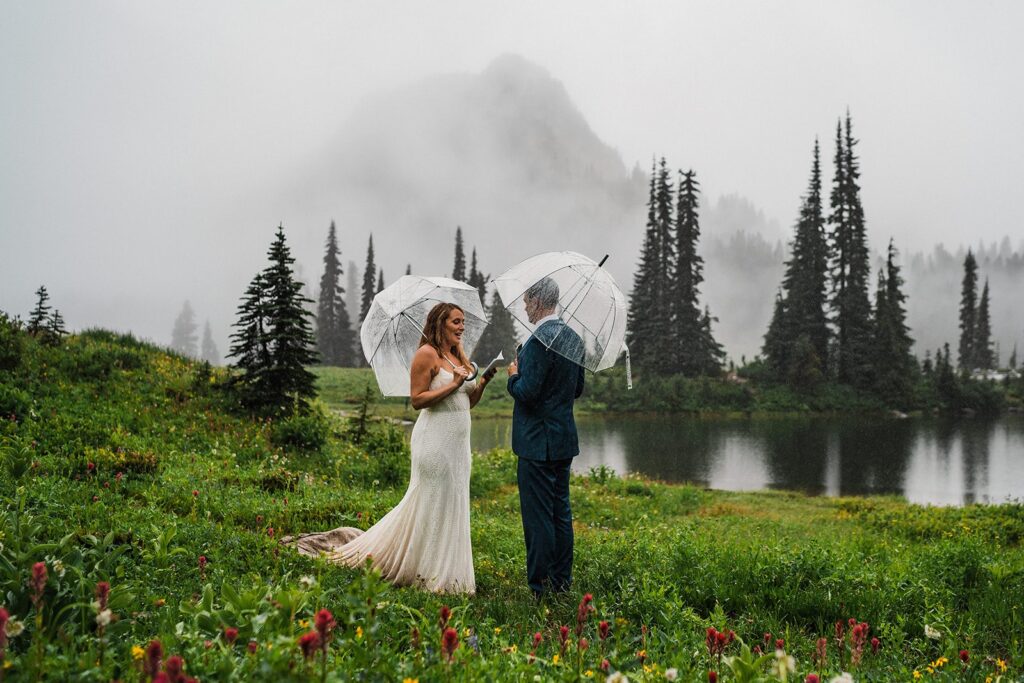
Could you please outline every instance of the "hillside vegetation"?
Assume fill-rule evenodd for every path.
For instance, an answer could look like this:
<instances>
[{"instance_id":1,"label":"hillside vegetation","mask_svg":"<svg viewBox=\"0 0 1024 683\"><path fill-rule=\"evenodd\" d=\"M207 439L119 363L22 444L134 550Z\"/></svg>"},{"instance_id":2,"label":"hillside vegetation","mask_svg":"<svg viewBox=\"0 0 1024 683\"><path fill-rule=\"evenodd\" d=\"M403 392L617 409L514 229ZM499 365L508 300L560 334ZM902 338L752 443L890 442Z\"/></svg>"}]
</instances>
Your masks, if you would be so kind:
<instances>
[{"instance_id":1,"label":"hillside vegetation","mask_svg":"<svg viewBox=\"0 0 1024 683\"><path fill-rule=\"evenodd\" d=\"M9 617L0 647L4 680L148 680L161 671L166 680L579 680L619 672L633 680L707 680L711 670L723 681L829 678L847 670L858 680L910 680L914 673L939 680L1012 680L1024 668L1024 505L923 508L892 499L827 499L780 492L734 493L668 485L596 471L571 482L577 533L575 578L572 593L535 605L526 586L514 456L505 450L476 455L471 486L473 543L478 592L475 597L439 596L383 584L372 571L344 569L300 556L277 542L283 535L347 525L369 527L399 501L407 484L409 451L401 429L371 416L343 419L317 403L312 414L258 422L237 411L224 388L228 375L128 337L92 330L46 347L0 319L0 603ZM363 393L365 381L343 386L321 372L323 400ZM825 659L815 659L822 637Z\"/></svg>"}]
</instances>

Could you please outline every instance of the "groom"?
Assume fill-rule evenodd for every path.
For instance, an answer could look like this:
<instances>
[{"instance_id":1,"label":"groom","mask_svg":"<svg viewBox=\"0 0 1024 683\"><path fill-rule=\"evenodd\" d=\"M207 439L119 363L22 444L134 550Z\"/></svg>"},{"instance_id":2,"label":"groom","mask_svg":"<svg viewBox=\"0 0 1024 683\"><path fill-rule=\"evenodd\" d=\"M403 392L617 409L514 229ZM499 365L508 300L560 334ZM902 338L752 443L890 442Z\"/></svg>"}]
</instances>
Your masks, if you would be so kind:
<instances>
[{"instance_id":1,"label":"groom","mask_svg":"<svg viewBox=\"0 0 1024 683\"><path fill-rule=\"evenodd\" d=\"M508 369L507 390L514 399L512 434L512 449L519 456L517 476L527 555L527 576L529 585L538 599L546 592L565 592L571 584L573 553L573 532L569 493L569 479L572 460L579 452L577 433L573 415L573 403L583 392L582 342L577 334L556 316L555 311L559 296L558 284L549 278L544 278L532 286L524 295L526 313L535 330ZM560 349L580 349L579 363L551 350L554 345Z\"/></svg>"}]
</instances>

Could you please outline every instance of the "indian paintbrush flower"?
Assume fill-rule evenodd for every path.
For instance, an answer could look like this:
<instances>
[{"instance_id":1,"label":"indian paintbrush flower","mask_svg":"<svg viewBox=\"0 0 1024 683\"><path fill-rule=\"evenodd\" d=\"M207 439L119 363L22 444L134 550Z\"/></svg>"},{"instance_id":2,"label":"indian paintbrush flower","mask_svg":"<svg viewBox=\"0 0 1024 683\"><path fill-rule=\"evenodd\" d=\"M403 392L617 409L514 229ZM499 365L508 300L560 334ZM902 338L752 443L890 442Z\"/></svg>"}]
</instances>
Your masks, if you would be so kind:
<instances>
[{"instance_id":1,"label":"indian paintbrush flower","mask_svg":"<svg viewBox=\"0 0 1024 683\"><path fill-rule=\"evenodd\" d=\"M609 621L603 620L598 623L598 631L600 639L603 641L607 639L610 633L610 626Z\"/></svg>"},{"instance_id":2,"label":"indian paintbrush flower","mask_svg":"<svg viewBox=\"0 0 1024 683\"><path fill-rule=\"evenodd\" d=\"M320 647L320 635L315 631L310 631L300 636L298 643L304 658L308 660L312 658L316 652Z\"/></svg>"},{"instance_id":3,"label":"indian paintbrush flower","mask_svg":"<svg viewBox=\"0 0 1024 683\"><path fill-rule=\"evenodd\" d=\"M44 562L38 562L33 565L30 583L32 591L31 599L34 606L38 611L46 585L48 576L46 566Z\"/></svg>"},{"instance_id":4,"label":"indian paintbrush flower","mask_svg":"<svg viewBox=\"0 0 1024 683\"><path fill-rule=\"evenodd\" d=\"M159 640L153 639L148 645L145 652L145 657L143 667L144 673L151 678L155 677L160 671L162 667L163 649Z\"/></svg>"},{"instance_id":5,"label":"indian paintbrush flower","mask_svg":"<svg viewBox=\"0 0 1024 683\"><path fill-rule=\"evenodd\" d=\"M442 638L442 651L447 661L451 662L459 645L458 633L455 629L449 627L444 630Z\"/></svg>"},{"instance_id":6,"label":"indian paintbrush flower","mask_svg":"<svg viewBox=\"0 0 1024 683\"><path fill-rule=\"evenodd\" d=\"M449 607L444 605L440 608L439 617L439 625L442 632L447 628L449 620L451 615L451 611Z\"/></svg>"},{"instance_id":7,"label":"indian paintbrush flower","mask_svg":"<svg viewBox=\"0 0 1024 683\"><path fill-rule=\"evenodd\" d=\"M233 627L228 627L224 629L224 638L228 645L233 645L237 638L239 633L237 628Z\"/></svg>"}]
</instances>

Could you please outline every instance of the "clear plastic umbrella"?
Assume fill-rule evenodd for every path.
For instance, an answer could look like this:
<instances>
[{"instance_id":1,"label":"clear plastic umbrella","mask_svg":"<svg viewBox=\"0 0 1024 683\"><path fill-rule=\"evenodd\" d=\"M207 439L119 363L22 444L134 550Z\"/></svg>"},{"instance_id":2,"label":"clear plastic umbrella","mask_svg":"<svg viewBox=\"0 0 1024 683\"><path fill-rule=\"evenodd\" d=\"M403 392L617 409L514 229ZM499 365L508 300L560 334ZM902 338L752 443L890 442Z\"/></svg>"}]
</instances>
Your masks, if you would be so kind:
<instances>
[{"instance_id":1,"label":"clear plastic umbrella","mask_svg":"<svg viewBox=\"0 0 1024 683\"><path fill-rule=\"evenodd\" d=\"M385 396L409 396L411 362L419 343L428 313L438 303L446 302L458 305L465 314L465 328L462 338L462 344L467 356L472 352L487 325L487 319L476 287L448 278L405 275L375 296L360 329L360 339L364 355L373 369L380 389Z\"/></svg>"},{"instance_id":2,"label":"clear plastic umbrella","mask_svg":"<svg viewBox=\"0 0 1024 683\"><path fill-rule=\"evenodd\" d=\"M608 271L602 268L607 256L599 263L579 253L564 251L543 253L519 263L492 280L504 305L519 325L523 340L537 330L530 321L523 298L528 290L543 292L545 297L558 300L554 312L565 325L552 326L553 332L537 335L538 339L553 351L595 372L613 366L621 353L627 352L627 380L630 385L628 353L625 342L627 311L626 297Z\"/></svg>"}]
</instances>

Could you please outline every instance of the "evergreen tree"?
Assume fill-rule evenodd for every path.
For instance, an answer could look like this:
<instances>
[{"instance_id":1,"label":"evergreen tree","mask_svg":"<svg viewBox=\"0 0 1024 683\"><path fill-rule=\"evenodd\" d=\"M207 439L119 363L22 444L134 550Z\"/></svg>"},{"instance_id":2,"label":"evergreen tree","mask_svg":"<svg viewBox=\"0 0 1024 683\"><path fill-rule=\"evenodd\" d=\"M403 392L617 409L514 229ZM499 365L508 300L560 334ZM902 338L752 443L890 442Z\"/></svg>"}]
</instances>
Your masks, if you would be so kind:
<instances>
[{"instance_id":1,"label":"evergreen tree","mask_svg":"<svg viewBox=\"0 0 1024 683\"><path fill-rule=\"evenodd\" d=\"M317 346L322 362L327 365L342 366L354 365L353 336L344 297L345 291L340 282L343 273L339 259L340 251L337 245L335 222L331 221L324 256L324 272L320 282L320 290L317 311Z\"/></svg>"},{"instance_id":2,"label":"evergreen tree","mask_svg":"<svg viewBox=\"0 0 1024 683\"><path fill-rule=\"evenodd\" d=\"M47 343L54 346L59 345L63 337L68 332L64 326L64 321L58 309L55 309L48 322L45 339Z\"/></svg>"},{"instance_id":3,"label":"evergreen tree","mask_svg":"<svg viewBox=\"0 0 1024 683\"><path fill-rule=\"evenodd\" d=\"M362 295L360 310L360 324L364 320L376 293L375 281L375 277L377 273L377 268L374 261L374 253L372 235L371 233L369 240L366 261L363 274Z\"/></svg>"},{"instance_id":4,"label":"evergreen tree","mask_svg":"<svg viewBox=\"0 0 1024 683\"><path fill-rule=\"evenodd\" d=\"M205 320L201 349L201 358L211 365L218 365L221 359L219 351L214 341L210 324L208 320Z\"/></svg>"},{"instance_id":5,"label":"evergreen tree","mask_svg":"<svg viewBox=\"0 0 1024 683\"><path fill-rule=\"evenodd\" d=\"M674 262L671 269L670 314L673 328L671 335L676 347L670 355L672 371L694 376L702 373L709 363L707 343L702 337L705 333L699 301L699 287L703 279L703 261L697 250L700 233L698 214L699 200L699 185L694 172L690 170L682 174L678 188L675 218Z\"/></svg>"},{"instance_id":6,"label":"evergreen tree","mask_svg":"<svg viewBox=\"0 0 1024 683\"><path fill-rule=\"evenodd\" d=\"M977 310L977 314L975 331L976 335L974 343L974 367L983 370L991 370L995 368L996 361L991 338L991 331L988 278L986 278Z\"/></svg>"},{"instance_id":7,"label":"evergreen tree","mask_svg":"<svg viewBox=\"0 0 1024 683\"><path fill-rule=\"evenodd\" d=\"M906 324L905 295L902 291L903 280L901 276L894 244L890 239L885 270L879 271L875 321L876 330L875 351L876 392L889 404L904 407L909 406L912 396L913 375L915 363L911 354L912 341Z\"/></svg>"},{"instance_id":8,"label":"evergreen tree","mask_svg":"<svg viewBox=\"0 0 1024 683\"><path fill-rule=\"evenodd\" d=\"M453 267L452 279L464 282L466 281L466 262L464 253L462 232L460 226L457 226L455 241L454 266Z\"/></svg>"},{"instance_id":9,"label":"evergreen tree","mask_svg":"<svg viewBox=\"0 0 1024 683\"><path fill-rule=\"evenodd\" d=\"M1010 370L1015 370L1017 366L1017 346L1015 342L1012 351L1008 361L1008 366Z\"/></svg>"},{"instance_id":10,"label":"evergreen tree","mask_svg":"<svg viewBox=\"0 0 1024 683\"><path fill-rule=\"evenodd\" d=\"M870 388L872 381L872 313L868 289L870 270L864 215L860 199L859 164L854 148L858 141L853 138L851 118L847 113L845 135L841 123L837 127L835 163L836 167L831 196L831 212L829 219L832 229L832 307L837 334L835 347L837 380L861 388Z\"/></svg>"},{"instance_id":11,"label":"evergreen tree","mask_svg":"<svg viewBox=\"0 0 1024 683\"><path fill-rule=\"evenodd\" d=\"M384 289L384 276L382 268L379 271L375 294L378 293Z\"/></svg>"},{"instance_id":12,"label":"evergreen tree","mask_svg":"<svg viewBox=\"0 0 1024 683\"><path fill-rule=\"evenodd\" d=\"M181 311L175 321L172 332L171 347L175 351L191 358L196 358L198 354L198 326L195 320L194 312L188 300L186 300Z\"/></svg>"},{"instance_id":13,"label":"evergreen tree","mask_svg":"<svg viewBox=\"0 0 1024 683\"><path fill-rule=\"evenodd\" d=\"M762 351L768 368L774 376L780 379L784 379L788 373L790 364L790 353L794 336L789 326L789 319L786 308L786 302L780 290L776 296L773 309L773 313L763 342Z\"/></svg>"},{"instance_id":14,"label":"evergreen tree","mask_svg":"<svg viewBox=\"0 0 1024 683\"><path fill-rule=\"evenodd\" d=\"M958 351L958 363L960 368L968 372L974 368L976 356L975 345L977 338L976 322L977 314L977 263L973 254L969 248L964 264L964 272L959 313L959 323L960 335Z\"/></svg>"},{"instance_id":15,"label":"evergreen tree","mask_svg":"<svg viewBox=\"0 0 1024 683\"><path fill-rule=\"evenodd\" d=\"M951 363L949 343L945 343L943 349L944 353L937 354L936 365L936 390L940 401L947 409L957 404L959 399L959 386Z\"/></svg>"},{"instance_id":16,"label":"evergreen tree","mask_svg":"<svg viewBox=\"0 0 1024 683\"><path fill-rule=\"evenodd\" d=\"M657 265L661 260L661 245L658 237L656 195L656 168L652 161L652 172L650 180L647 223L638 266L635 272L629 307L627 314L627 341L631 357L639 368L651 368L655 367L657 350L655 344L656 331L655 318L655 308L664 304L658 299L657 280Z\"/></svg>"},{"instance_id":17,"label":"evergreen tree","mask_svg":"<svg viewBox=\"0 0 1024 683\"><path fill-rule=\"evenodd\" d=\"M513 318L504 306L496 290L492 293L491 302L487 310L489 323L475 349L473 355L478 364L489 363L501 351L509 361L515 357L515 350L517 343Z\"/></svg>"},{"instance_id":18,"label":"evergreen tree","mask_svg":"<svg viewBox=\"0 0 1024 683\"><path fill-rule=\"evenodd\" d=\"M490 275L485 275L478 270L476 248L474 247L472 252L471 265L467 281L467 284L477 288L482 304L485 304L486 298L487 282Z\"/></svg>"},{"instance_id":19,"label":"evergreen tree","mask_svg":"<svg viewBox=\"0 0 1024 683\"><path fill-rule=\"evenodd\" d=\"M786 264L786 272L783 282L784 295L787 313L790 318L788 326L793 340L802 335L806 335L822 368L827 367L829 336L827 309L828 246L822 205L821 188L820 149L816 139L813 152L811 175L807 192L802 201L790 260Z\"/></svg>"},{"instance_id":20,"label":"evergreen tree","mask_svg":"<svg viewBox=\"0 0 1024 683\"><path fill-rule=\"evenodd\" d=\"M699 374L710 376L717 376L721 373L721 369L725 359L725 352L723 347L715 340L712 329L712 322L718 322L717 318L711 316L709 308L706 305L700 322L701 330L699 341L700 357L702 364L698 369Z\"/></svg>"},{"instance_id":21,"label":"evergreen tree","mask_svg":"<svg viewBox=\"0 0 1024 683\"><path fill-rule=\"evenodd\" d=\"M407 264L407 269L406 267L405 275L411 275L412 273L411 268L411 264Z\"/></svg>"},{"instance_id":22,"label":"evergreen tree","mask_svg":"<svg viewBox=\"0 0 1024 683\"><path fill-rule=\"evenodd\" d=\"M672 301L674 272L676 264L676 252L674 240L673 189L666 161L663 156L659 163L654 194L655 216L655 239L657 243L656 259L654 264L652 298L648 307L651 332L647 362L649 368L659 373L667 374L675 371L677 350L672 321L673 311Z\"/></svg>"},{"instance_id":23,"label":"evergreen tree","mask_svg":"<svg viewBox=\"0 0 1024 683\"><path fill-rule=\"evenodd\" d=\"M270 393L267 387L267 371L272 365L271 352L267 331L268 327L269 309L267 299L265 275L261 272L256 274L250 283L237 310L238 317L234 325L237 330L231 337L232 343L227 357L236 359L232 366L242 372L232 379L232 385L237 391L244 406L250 409L256 409L266 404Z\"/></svg>"},{"instance_id":24,"label":"evergreen tree","mask_svg":"<svg viewBox=\"0 0 1024 683\"><path fill-rule=\"evenodd\" d=\"M40 286L36 293L37 299L37 303L30 315L27 331L30 335L37 335L44 330L49 314L51 308L48 304L49 296L45 286Z\"/></svg>"},{"instance_id":25,"label":"evergreen tree","mask_svg":"<svg viewBox=\"0 0 1024 683\"><path fill-rule=\"evenodd\" d=\"M296 280L291 264L295 262L286 243L283 227L279 226L275 239L268 252L270 264L264 271L267 317L266 331L271 363L265 370L266 384L266 407L285 411L295 403L303 409L308 400L316 395L314 375L305 368L318 361L310 320L312 314L304 307L312 301L302 295L302 283Z\"/></svg>"},{"instance_id":26,"label":"evergreen tree","mask_svg":"<svg viewBox=\"0 0 1024 683\"><path fill-rule=\"evenodd\" d=\"M925 377L931 377L933 372L933 363L931 358L931 354L930 350L925 350L925 357L921 365L922 373Z\"/></svg>"}]
</instances>

